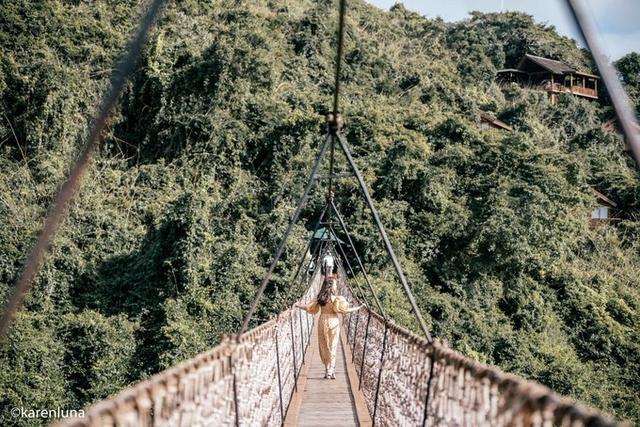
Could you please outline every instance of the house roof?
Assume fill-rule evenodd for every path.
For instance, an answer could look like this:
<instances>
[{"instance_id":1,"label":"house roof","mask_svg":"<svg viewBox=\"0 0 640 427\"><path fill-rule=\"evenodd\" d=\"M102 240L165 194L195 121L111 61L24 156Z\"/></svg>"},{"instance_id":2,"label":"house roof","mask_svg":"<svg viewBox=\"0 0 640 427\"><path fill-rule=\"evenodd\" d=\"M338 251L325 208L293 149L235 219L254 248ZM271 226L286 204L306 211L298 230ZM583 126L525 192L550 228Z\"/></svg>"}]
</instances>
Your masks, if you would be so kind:
<instances>
[{"instance_id":1,"label":"house roof","mask_svg":"<svg viewBox=\"0 0 640 427\"><path fill-rule=\"evenodd\" d=\"M601 193L594 189L593 190L594 194L595 194L597 199L604 204L611 207L617 207L617 204L613 201Z\"/></svg>"},{"instance_id":2,"label":"house roof","mask_svg":"<svg viewBox=\"0 0 640 427\"><path fill-rule=\"evenodd\" d=\"M508 125L505 123L497 119L485 112L481 111L480 110L480 115L481 119L507 131L513 131L513 128Z\"/></svg>"},{"instance_id":3,"label":"house roof","mask_svg":"<svg viewBox=\"0 0 640 427\"><path fill-rule=\"evenodd\" d=\"M574 74L577 75L589 77L595 79L600 79L600 77L596 75L585 72L577 71L575 71Z\"/></svg>"},{"instance_id":4,"label":"house roof","mask_svg":"<svg viewBox=\"0 0 640 427\"><path fill-rule=\"evenodd\" d=\"M528 60L549 71L555 74L561 74L572 73L576 71L575 69L564 63L560 61L550 59L528 54L526 54L520 62L517 68L522 68L523 63Z\"/></svg>"}]
</instances>

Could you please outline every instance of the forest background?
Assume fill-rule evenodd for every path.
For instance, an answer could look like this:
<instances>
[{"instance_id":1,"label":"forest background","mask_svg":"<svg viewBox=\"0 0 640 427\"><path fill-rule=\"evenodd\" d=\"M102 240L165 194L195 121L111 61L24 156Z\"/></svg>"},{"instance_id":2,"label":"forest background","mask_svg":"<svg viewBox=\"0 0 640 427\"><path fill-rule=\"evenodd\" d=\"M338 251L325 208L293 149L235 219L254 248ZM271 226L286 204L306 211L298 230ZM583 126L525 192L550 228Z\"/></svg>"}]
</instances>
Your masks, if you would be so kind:
<instances>
[{"instance_id":1,"label":"forest background","mask_svg":"<svg viewBox=\"0 0 640 427\"><path fill-rule=\"evenodd\" d=\"M513 66L527 53L561 60L586 71L595 71L590 56L572 40L520 13L473 14L457 23L428 19L397 5L386 13L359 0L351 0L347 14L342 107L346 120L345 132L433 334L466 355L542 383L621 418L640 422L640 269L639 175L620 138L602 127L613 115L606 93L601 91L599 102L565 95L553 106L546 93L517 87L501 89L495 83L496 70ZM51 249L51 254L0 352L0 425L35 422L11 418L6 408L77 408L113 394L132 383L214 346L224 334L236 331L298 199L324 131L324 116L330 107L335 56L336 4L330 0L206 1L171 2L153 34L64 224ZM38 232L47 209L80 146L113 68L144 5L137 0L21 0L0 3L0 300L5 302ZM385 306L399 324L418 330L354 181L344 180L336 187L336 197ZM302 289L288 282L324 196L322 187L313 194L255 319L261 321L290 305ZM632 52L615 63L635 106L640 106L640 55ZM588 227L596 189L618 203L619 219L604 227ZM479 111L489 112L513 127L513 132L480 131Z\"/></svg>"}]
</instances>

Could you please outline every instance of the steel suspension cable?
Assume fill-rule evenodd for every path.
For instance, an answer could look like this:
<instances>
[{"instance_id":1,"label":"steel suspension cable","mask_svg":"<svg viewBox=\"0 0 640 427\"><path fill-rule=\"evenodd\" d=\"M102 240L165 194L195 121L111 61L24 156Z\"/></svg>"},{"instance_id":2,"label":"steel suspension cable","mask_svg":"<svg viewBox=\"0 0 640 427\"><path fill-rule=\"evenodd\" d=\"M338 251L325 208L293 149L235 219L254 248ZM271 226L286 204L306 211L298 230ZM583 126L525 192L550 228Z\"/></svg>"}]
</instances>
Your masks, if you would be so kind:
<instances>
[{"instance_id":1,"label":"steel suspension cable","mask_svg":"<svg viewBox=\"0 0 640 427\"><path fill-rule=\"evenodd\" d=\"M332 231L336 238L336 243L335 247L339 250L335 252L339 252L344 260L353 278L363 303L367 302L365 295L355 274L352 268L344 250L341 243L337 240L337 236L333 230ZM338 264L344 271L346 275L347 271L341 261L338 257ZM385 317L384 313L385 312L381 311L381 316ZM374 293L374 298L378 299L377 298Z\"/></svg>"},{"instance_id":2,"label":"steel suspension cable","mask_svg":"<svg viewBox=\"0 0 640 427\"><path fill-rule=\"evenodd\" d=\"M334 86L333 109L333 113L335 114L339 113L339 100L340 88L341 66L343 53L344 37L344 26L346 7L346 0L340 0L339 7L338 39L335 69L335 82Z\"/></svg>"},{"instance_id":3,"label":"steel suspension cable","mask_svg":"<svg viewBox=\"0 0 640 427\"><path fill-rule=\"evenodd\" d=\"M389 238L381 221L365 182L352 156L348 145L343 135L337 132L336 135L341 148L346 157L351 168L358 181L358 183L363 194L383 242L386 250L392 262L415 317L424 335L428 342L433 342L432 338L421 312L415 300L415 298L394 251Z\"/></svg>"},{"instance_id":4,"label":"steel suspension cable","mask_svg":"<svg viewBox=\"0 0 640 427\"><path fill-rule=\"evenodd\" d=\"M339 223L348 240L348 242L355 257L359 267L368 286L375 299L376 304L380 310L383 317L386 319L386 315L385 315L378 297L366 271L364 267L360 257L355 247L354 243L348 230L345 222L342 216L338 210L334 202L331 200L331 205L332 209L339 221Z\"/></svg>"},{"instance_id":5,"label":"steel suspension cable","mask_svg":"<svg viewBox=\"0 0 640 427\"><path fill-rule=\"evenodd\" d=\"M336 242L341 254L344 259L349 271L350 271L355 283L357 287L363 295L363 302L367 302L364 298L364 293L361 289L361 287L354 271L351 264L347 258L346 252L343 248L340 242ZM372 296L381 316L387 321L387 316L381 304L377 294L375 290L367 280L367 284L369 285L369 289ZM355 247L351 249L355 252ZM345 274L347 271L345 269Z\"/></svg>"},{"instance_id":6,"label":"steel suspension cable","mask_svg":"<svg viewBox=\"0 0 640 427\"><path fill-rule=\"evenodd\" d=\"M581 34L591 52L609 95L626 139L629 143L631 149L637 166L640 167L640 133L636 114L622 85L615 71L604 54L598 37L593 20L589 17L582 1L578 0L565 0L568 5L571 12Z\"/></svg>"},{"instance_id":7,"label":"steel suspension cable","mask_svg":"<svg viewBox=\"0 0 640 427\"><path fill-rule=\"evenodd\" d=\"M293 277L290 281L291 284L295 283L300 273L305 260L307 252L309 252L311 246L317 232L328 209L328 205L325 206L316 223L312 231L306 247L304 251L295 273ZM313 254L311 254L311 261L313 258Z\"/></svg>"},{"instance_id":8,"label":"steel suspension cable","mask_svg":"<svg viewBox=\"0 0 640 427\"><path fill-rule=\"evenodd\" d=\"M325 153L331 141L331 136L327 135L322 145L319 153L312 168L310 175L302 195L299 200L295 211L289 222L288 227L278 246L275 254L267 273L264 278L255 295L249 310L242 324L239 334L244 333L247 329L250 321L262 297L267 285L284 250L285 245L301 212L304 205L315 182L314 176L316 176Z\"/></svg>"},{"instance_id":9,"label":"steel suspension cable","mask_svg":"<svg viewBox=\"0 0 640 427\"><path fill-rule=\"evenodd\" d=\"M153 0L146 12L140 20L135 34L129 41L127 51L115 69L112 75L110 88L103 97L96 117L90 130L88 138L66 180L59 189L48 213L36 242L26 262L12 294L5 307L0 324L0 340L6 335L11 323L30 289L46 258L50 246L60 226L68 214L69 204L78 190L88 167L94 151L113 109L114 108L127 80L132 73L152 27L161 11L165 0Z\"/></svg>"}]
</instances>

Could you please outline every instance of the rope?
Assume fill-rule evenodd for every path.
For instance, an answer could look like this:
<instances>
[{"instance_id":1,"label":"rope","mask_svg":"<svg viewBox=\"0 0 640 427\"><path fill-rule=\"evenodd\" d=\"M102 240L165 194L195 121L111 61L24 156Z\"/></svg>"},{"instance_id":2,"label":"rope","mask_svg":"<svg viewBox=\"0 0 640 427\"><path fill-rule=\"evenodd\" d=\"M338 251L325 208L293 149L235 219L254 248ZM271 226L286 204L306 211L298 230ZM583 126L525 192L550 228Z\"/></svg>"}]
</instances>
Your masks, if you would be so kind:
<instances>
[{"instance_id":1,"label":"rope","mask_svg":"<svg viewBox=\"0 0 640 427\"><path fill-rule=\"evenodd\" d=\"M639 125L634 110L631 106L629 99L615 71L604 54L599 40L597 36L594 24L588 15L581 0L565 0L579 29L582 36L591 52L606 88L610 95L611 101L626 138L629 143L631 149L637 166L640 166L640 136L637 131Z\"/></svg>"},{"instance_id":2,"label":"rope","mask_svg":"<svg viewBox=\"0 0 640 427\"><path fill-rule=\"evenodd\" d=\"M338 39L337 53L336 58L335 79L333 103L333 113L335 114L339 113L339 102L340 86L341 66L343 53L344 35L344 23L346 7L346 0L340 0L339 9Z\"/></svg>"},{"instance_id":3,"label":"rope","mask_svg":"<svg viewBox=\"0 0 640 427\"><path fill-rule=\"evenodd\" d=\"M310 177L306 185L303 193L298 203L295 211L290 221L287 229L277 249L268 271L254 297L251 305L241 327L240 334L244 333L248 328L249 322L251 319L268 283L283 252L285 245L302 210L305 204L309 194L315 182L314 176L316 176L325 153L331 140L331 136L328 135L321 147L319 154L316 159L311 172Z\"/></svg>"},{"instance_id":4,"label":"rope","mask_svg":"<svg viewBox=\"0 0 640 427\"><path fill-rule=\"evenodd\" d=\"M113 72L111 79L111 88L105 95L101 103L98 114L90 130L88 139L81 151L80 155L73 166L66 181L61 186L55 198L36 243L26 261L13 293L6 305L0 324L0 340L6 335L10 325L44 262L51 244L61 224L68 214L68 207L79 187L107 121L127 80L132 73L145 43L149 32L157 18L164 4L164 0L154 0L140 21L135 36L128 42L128 50Z\"/></svg>"}]
</instances>

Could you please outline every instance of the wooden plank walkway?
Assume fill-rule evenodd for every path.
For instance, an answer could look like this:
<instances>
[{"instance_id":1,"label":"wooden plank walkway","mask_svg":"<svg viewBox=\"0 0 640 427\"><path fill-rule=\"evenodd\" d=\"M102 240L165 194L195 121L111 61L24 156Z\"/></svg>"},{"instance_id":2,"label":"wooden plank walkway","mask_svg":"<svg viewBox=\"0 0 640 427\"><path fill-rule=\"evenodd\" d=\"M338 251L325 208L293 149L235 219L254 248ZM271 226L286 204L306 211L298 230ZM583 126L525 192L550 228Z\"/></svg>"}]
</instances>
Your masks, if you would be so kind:
<instances>
[{"instance_id":1,"label":"wooden plank walkway","mask_svg":"<svg viewBox=\"0 0 640 427\"><path fill-rule=\"evenodd\" d=\"M336 379L324 379L325 369L320 359L317 342L317 322L316 318L309 348L305 357L305 364L298 381L298 392L294 394L285 421L285 425L290 427L297 426L309 427L332 426L340 427L355 426L371 426L371 421L362 394L357 388L358 380L349 355L345 358L345 350L350 353L342 336L338 351L336 362Z\"/></svg>"}]
</instances>

